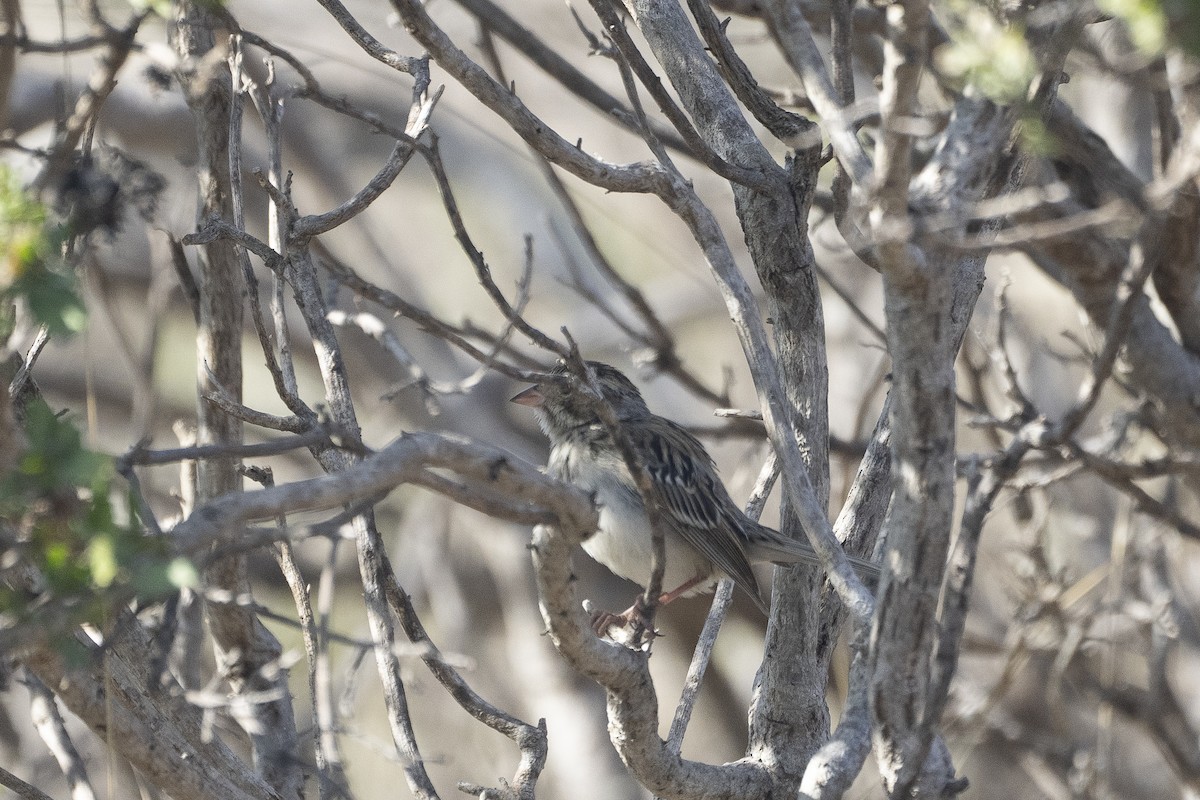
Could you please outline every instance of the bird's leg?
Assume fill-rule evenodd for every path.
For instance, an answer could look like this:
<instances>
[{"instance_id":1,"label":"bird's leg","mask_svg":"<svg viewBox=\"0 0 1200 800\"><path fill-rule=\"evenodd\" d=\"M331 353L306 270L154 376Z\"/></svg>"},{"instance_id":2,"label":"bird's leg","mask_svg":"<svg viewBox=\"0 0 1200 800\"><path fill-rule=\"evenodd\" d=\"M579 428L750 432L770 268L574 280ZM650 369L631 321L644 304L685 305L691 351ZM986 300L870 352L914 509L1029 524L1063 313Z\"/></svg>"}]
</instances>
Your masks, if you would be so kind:
<instances>
[{"instance_id":1,"label":"bird's leg","mask_svg":"<svg viewBox=\"0 0 1200 800\"><path fill-rule=\"evenodd\" d=\"M659 635L653 627L643 595L639 594L631 607L619 614L606 611L599 611L592 615L592 627L597 636L605 636L610 627L623 628L636 621L651 637ZM658 599L657 606L663 606L677 599L705 580L706 576L695 576L672 591L661 594Z\"/></svg>"},{"instance_id":2,"label":"bird's leg","mask_svg":"<svg viewBox=\"0 0 1200 800\"><path fill-rule=\"evenodd\" d=\"M615 627L619 629L624 628L635 622L653 636L657 635L653 628L643 597L640 593L633 604L620 614L602 610L594 613L591 621L593 630L597 636L605 636L610 628Z\"/></svg>"},{"instance_id":3,"label":"bird's leg","mask_svg":"<svg viewBox=\"0 0 1200 800\"><path fill-rule=\"evenodd\" d=\"M672 591L661 594L658 601L659 605L665 605L677 599L705 580L709 577L696 575Z\"/></svg>"}]
</instances>

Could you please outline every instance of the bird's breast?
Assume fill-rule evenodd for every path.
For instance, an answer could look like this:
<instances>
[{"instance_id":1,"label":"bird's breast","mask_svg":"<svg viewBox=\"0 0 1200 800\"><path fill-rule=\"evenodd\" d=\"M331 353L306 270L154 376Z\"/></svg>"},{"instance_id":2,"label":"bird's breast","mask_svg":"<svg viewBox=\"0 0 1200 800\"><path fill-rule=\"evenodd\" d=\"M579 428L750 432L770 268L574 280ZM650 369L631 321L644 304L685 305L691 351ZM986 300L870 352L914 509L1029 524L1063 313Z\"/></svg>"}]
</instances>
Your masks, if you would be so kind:
<instances>
[{"instance_id":1,"label":"bird's breast","mask_svg":"<svg viewBox=\"0 0 1200 800\"><path fill-rule=\"evenodd\" d=\"M592 457L592 451L585 447L556 447L552 450L549 467L551 474L592 493L599 510L599 526L595 534L584 541L583 548L594 559L618 575L644 587L649 581L652 569L653 547L649 521L643 502L623 463ZM674 530L665 531L666 569L663 582L663 590L669 590L697 576L706 577L712 573L712 564L687 545Z\"/></svg>"}]
</instances>

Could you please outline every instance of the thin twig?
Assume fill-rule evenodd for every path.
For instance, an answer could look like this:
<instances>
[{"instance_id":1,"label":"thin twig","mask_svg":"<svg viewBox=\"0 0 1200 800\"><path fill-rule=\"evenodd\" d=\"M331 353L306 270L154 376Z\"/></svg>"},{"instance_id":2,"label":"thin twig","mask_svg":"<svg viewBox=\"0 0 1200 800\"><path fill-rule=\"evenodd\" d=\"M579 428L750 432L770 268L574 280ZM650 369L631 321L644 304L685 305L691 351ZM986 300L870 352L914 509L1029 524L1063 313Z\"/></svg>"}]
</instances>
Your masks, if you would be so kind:
<instances>
[{"instance_id":1,"label":"thin twig","mask_svg":"<svg viewBox=\"0 0 1200 800\"><path fill-rule=\"evenodd\" d=\"M25 678L24 682L31 695L31 717L41 737L56 759L69 787L71 800L94 800L95 794L89 781L83 760L67 732L65 722L53 693L38 677L30 673Z\"/></svg>"},{"instance_id":2,"label":"thin twig","mask_svg":"<svg viewBox=\"0 0 1200 800\"><path fill-rule=\"evenodd\" d=\"M140 444L136 445L118 460L118 468L135 465L144 466L171 464L187 460L199 460L235 456L240 459L276 455L298 449L326 443L336 446L335 442L340 441L339 437L323 427L318 427L301 432L294 436L267 442L237 445L216 444L160 450L147 450Z\"/></svg>"},{"instance_id":3,"label":"thin twig","mask_svg":"<svg viewBox=\"0 0 1200 800\"><path fill-rule=\"evenodd\" d=\"M537 781L544 766L547 753L546 721L542 720L536 725L531 725L495 707L472 689L455 669L445 659L429 637L408 596L390 571L386 576L385 593L389 604L401 623L411 643L423 649L422 659L433 675L457 703L475 719L509 738L521 749L521 759L512 783L516 798L520 800L533 800Z\"/></svg>"},{"instance_id":4,"label":"thin twig","mask_svg":"<svg viewBox=\"0 0 1200 800\"><path fill-rule=\"evenodd\" d=\"M4 768L0 766L0 784L11 790L24 800L55 800L53 798L36 787L22 780Z\"/></svg>"},{"instance_id":5,"label":"thin twig","mask_svg":"<svg viewBox=\"0 0 1200 800\"><path fill-rule=\"evenodd\" d=\"M579 242L604 280L623 297L640 319L646 331L640 331L622 321L604 299L585 288L578 278L572 287L627 335L638 341L650 352L649 357L635 355L635 361L649 364L654 369L671 376L685 388L701 399L718 406L729 405L728 393L718 393L708 388L690 371L685 368L677 352L677 345L673 334L660 318L641 290L623 277L601 249L574 198L552 164L532 146L530 150L544 178L558 199ZM504 71L496 51L485 31L481 44L490 67L501 82L506 82ZM568 252L568 267L575 263Z\"/></svg>"},{"instance_id":6,"label":"thin twig","mask_svg":"<svg viewBox=\"0 0 1200 800\"><path fill-rule=\"evenodd\" d=\"M437 138L434 136L424 154L431 169L456 239L470 262L482 287L509 323L540 347L561 358L568 356L568 349L552 339L524 319L518 311L507 299L492 278L491 270L481 251L476 248L463 220L440 154Z\"/></svg>"},{"instance_id":7,"label":"thin twig","mask_svg":"<svg viewBox=\"0 0 1200 800\"><path fill-rule=\"evenodd\" d=\"M730 181L758 191L772 191L783 178L782 170L773 170L765 174L721 158L696 131L690 120L667 91L662 81L653 71L625 29L624 20L618 15L614 6L606 0L593 0L592 7L603 23L607 34L616 46L626 67L649 92L655 103L687 143L692 155L714 173ZM638 132L649 141L662 142L627 84L626 89L637 125ZM655 153L661 163L665 163L666 153ZM582 23L576 15L576 20L582 29Z\"/></svg>"},{"instance_id":8,"label":"thin twig","mask_svg":"<svg viewBox=\"0 0 1200 800\"><path fill-rule=\"evenodd\" d=\"M731 579L723 578L718 584L711 606L698 640L684 682L682 693L674 715L667 740L667 747L676 755L681 751L683 739L695 705L723 621L732 602L735 585ZM777 459L773 451L769 451L746 505L746 514L751 519L757 520L761 514L771 490L778 476Z\"/></svg>"},{"instance_id":9,"label":"thin twig","mask_svg":"<svg viewBox=\"0 0 1200 800\"><path fill-rule=\"evenodd\" d=\"M229 160L233 227L239 230L245 229L241 156L241 129L244 105L242 97L249 94L262 115L269 103L263 95L263 91L243 70L242 37L234 35L229 59L233 90L230 111ZM296 389L294 373L289 374L277 359L261 302L259 284L246 248L239 245L238 253L251 310L251 316L268 372L272 378L277 394L300 420L310 420L316 415L300 398ZM278 241L270 243L271 251L282 257L283 247ZM281 340L279 349L284 350L287 345ZM277 276L279 270L272 270Z\"/></svg>"}]
</instances>

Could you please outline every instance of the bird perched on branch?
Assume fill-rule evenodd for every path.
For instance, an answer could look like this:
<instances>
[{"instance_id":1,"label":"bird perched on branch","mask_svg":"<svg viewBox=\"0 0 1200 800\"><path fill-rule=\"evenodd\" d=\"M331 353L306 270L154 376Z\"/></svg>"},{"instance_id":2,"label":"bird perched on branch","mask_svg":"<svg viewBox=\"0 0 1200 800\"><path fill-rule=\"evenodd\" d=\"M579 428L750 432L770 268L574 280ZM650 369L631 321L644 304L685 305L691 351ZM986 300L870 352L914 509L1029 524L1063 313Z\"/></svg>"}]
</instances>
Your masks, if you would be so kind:
<instances>
[{"instance_id":1,"label":"bird perched on branch","mask_svg":"<svg viewBox=\"0 0 1200 800\"><path fill-rule=\"evenodd\" d=\"M792 539L747 517L732 501L703 445L680 425L651 412L637 388L623 373L608 364L588 362L631 450L649 478L651 493L661 510L665 557L660 605L709 589L723 575L731 578L766 612L750 563L757 562L820 564L809 542ZM512 402L535 408L540 426L552 442L548 472L593 494L600 511L598 531L583 543L584 551L615 573L644 587L651 581L653 544L649 513L619 446L602 420L599 400L561 365L547 378L512 397ZM599 613L592 622L600 636L612 625L623 626L642 615L640 600L622 614ZM850 559L864 579L878 576L878 566L859 559Z\"/></svg>"}]
</instances>

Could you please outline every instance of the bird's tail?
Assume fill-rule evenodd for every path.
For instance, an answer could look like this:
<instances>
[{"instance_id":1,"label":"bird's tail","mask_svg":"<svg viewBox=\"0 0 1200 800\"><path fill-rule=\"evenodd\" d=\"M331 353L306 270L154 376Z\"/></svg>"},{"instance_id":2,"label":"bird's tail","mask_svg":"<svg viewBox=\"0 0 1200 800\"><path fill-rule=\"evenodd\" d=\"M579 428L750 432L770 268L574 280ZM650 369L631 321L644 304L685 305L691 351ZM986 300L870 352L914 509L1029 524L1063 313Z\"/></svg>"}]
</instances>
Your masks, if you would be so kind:
<instances>
[{"instance_id":1,"label":"bird's tail","mask_svg":"<svg viewBox=\"0 0 1200 800\"><path fill-rule=\"evenodd\" d=\"M821 561L807 540L802 541L786 537L770 528L760 525L750 534L747 550L752 561L768 561L782 565L800 563L819 566ZM877 584L880 573L880 567L872 562L852 556L847 556L861 579L872 585Z\"/></svg>"}]
</instances>

